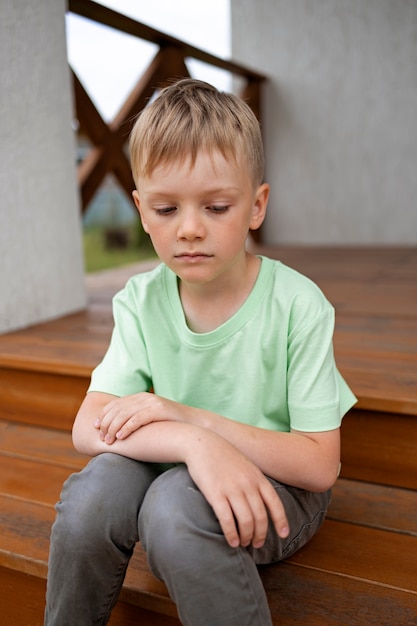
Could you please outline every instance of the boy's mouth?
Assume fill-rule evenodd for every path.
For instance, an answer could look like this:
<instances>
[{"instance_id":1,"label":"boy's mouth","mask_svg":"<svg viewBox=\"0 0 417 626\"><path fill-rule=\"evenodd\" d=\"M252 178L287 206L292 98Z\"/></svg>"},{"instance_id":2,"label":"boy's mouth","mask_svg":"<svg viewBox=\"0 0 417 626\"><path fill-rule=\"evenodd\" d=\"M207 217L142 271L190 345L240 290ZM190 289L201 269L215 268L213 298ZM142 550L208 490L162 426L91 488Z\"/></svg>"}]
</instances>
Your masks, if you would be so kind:
<instances>
[{"instance_id":1,"label":"boy's mouth","mask_svg":"<svg viewBox=\"0 0 417 626\"><path fill-rule=\"evenodd\" d=\"M191 262L195 262L214 257L212 255L200 252L185 252L180 254L175 255L175 259Z\"/></svg>"}]
</instances>

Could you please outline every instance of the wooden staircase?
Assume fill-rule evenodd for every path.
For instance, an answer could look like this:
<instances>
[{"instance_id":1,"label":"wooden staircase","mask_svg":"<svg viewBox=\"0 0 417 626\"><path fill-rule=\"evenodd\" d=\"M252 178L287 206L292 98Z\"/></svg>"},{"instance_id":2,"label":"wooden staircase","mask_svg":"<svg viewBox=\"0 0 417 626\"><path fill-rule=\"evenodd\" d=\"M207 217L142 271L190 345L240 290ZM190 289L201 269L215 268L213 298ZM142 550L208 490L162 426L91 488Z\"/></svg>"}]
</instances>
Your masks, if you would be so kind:
<instances>
[{"instance_id":1,"label":"wooden staircase","mask_svg":"<svg viewBox=\"0 0 417 626\"><path fill-rule=\"evenodd\" d=\"M337 309L335 348L339 367L359 399L358 405L345 417L342 430L342 474L335 487L333 500L326 523L314 539L288 561L261 569L275 625L302 623L310 625L417 625L417 250L409 248L372 249L275 248L258 250L278 258L316 280ZM87 277L89 309L61 319L0 337L0 623L12 626L35 626L42 625L50 528L62 484L70 473L79 470L88 460L73 449L70 434L73 419L88 386L91 370L105 352L112 326L110 299L132 273L150 268L144 264ZM110 621L113 626L146 625L179 625L176 610L164 586L151 575L139 544L128 570L123 592Z\"/></svg>"}]
</instances>

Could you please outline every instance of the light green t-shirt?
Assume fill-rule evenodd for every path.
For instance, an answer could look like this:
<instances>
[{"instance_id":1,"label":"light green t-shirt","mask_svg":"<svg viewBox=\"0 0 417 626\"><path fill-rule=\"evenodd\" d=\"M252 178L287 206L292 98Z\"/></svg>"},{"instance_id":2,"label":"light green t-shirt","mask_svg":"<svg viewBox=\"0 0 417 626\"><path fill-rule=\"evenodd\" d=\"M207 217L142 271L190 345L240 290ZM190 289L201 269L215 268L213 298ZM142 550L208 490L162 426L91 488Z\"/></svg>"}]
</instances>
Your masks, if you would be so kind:
<instances>
[{"instance_id":1,"label":"light green t-shirt","mask_svg":"<svg viewBox=\"0 0 417 626\"><path fill-rule=\"evenodd\" d=\"M122 396L153 389L156 394L187 405L210 410L236 421L272 430L317 432L339 428L343 415L357 401L336 368L333 353L334 310L317 286L307 278L277 261L262 256L261 268L256 282L249 296L239 310L221 326L208 333L195 333L188 328L180 300L176 275L163 264L150 272L132 277L121 292L114 297L113 306L115 324L110 345L104 359L93 372L89 391L99 391Z\"/></svg>"}]
</instances>

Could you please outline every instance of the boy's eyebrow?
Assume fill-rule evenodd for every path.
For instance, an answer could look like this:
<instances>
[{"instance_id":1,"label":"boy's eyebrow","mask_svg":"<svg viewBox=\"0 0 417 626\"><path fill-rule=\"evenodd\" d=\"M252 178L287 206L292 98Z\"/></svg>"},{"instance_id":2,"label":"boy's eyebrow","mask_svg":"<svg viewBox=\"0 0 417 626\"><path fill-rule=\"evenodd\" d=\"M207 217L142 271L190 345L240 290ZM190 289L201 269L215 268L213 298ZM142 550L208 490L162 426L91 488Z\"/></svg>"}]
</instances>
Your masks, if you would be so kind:
<instances>
[{"instance_id":1,"label":"boy's eyebrow","mask_svg":"<svg viewBox=\"0 0 417 626\"><path fill-rule=\"evenodd\" d=\"M203 188L201 192L202 195L217 195L219 194L233 192L233 193L237 192L241 189L237 186L230 185L230 186L215 187L209 188Z\"/></svg>"},{"instance_id":2,"label":"boy's eyebrow","mask_svg":"<svg viewBox=\"0 0 417 626\"><path fill-rule=\"evenodd\" d=\"M208 188L204 188L200 191L202 196L207 195L211 195L232 192L236 192L240 191L240 187L231 185L227 186ZM159 197L172 195L172 192L170 190L160 189L150 189L145 192L148 197L159 196Z\"/></svg>"}]
</instances>

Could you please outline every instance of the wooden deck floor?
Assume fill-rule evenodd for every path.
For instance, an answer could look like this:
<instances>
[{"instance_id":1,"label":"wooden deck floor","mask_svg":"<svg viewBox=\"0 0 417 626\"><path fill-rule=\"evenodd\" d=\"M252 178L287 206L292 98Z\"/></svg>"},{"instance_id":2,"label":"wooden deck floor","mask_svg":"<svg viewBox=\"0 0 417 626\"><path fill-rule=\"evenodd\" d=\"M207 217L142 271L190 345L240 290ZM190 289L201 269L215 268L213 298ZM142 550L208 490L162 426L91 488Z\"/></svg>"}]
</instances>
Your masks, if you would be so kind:
<instances>
[{"instance_id":1,"label":"wooden deck floor","mask_svg":"<svg viewBox=\"0 0 417 626\"><path fill-rule=\"evenodd\" d=\"M359 399L358 408L396 412L403 414L417 415L417 248L341 248L276 247L272 248L258 248L259 252L279 259L313 279L322 289L336 309L335 349L338 366ZM0 364L18 368L25 364L41 371L46 370L87 376L102 357L108 343L112 326L111 298L124 284L130 275L150 268L155 264L151 262L103 272L87 276L88 310L0 337Z\"/></svg>"}]
</instances>

